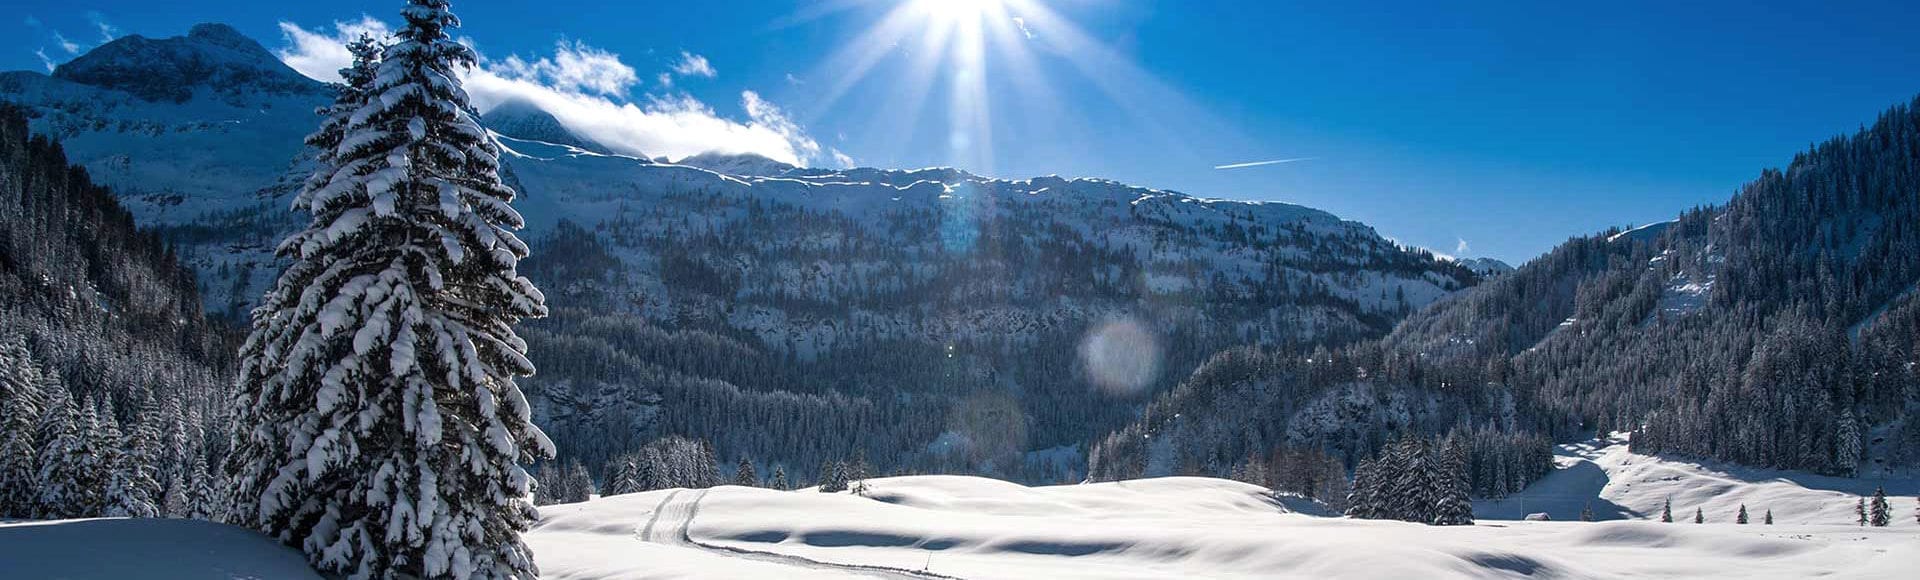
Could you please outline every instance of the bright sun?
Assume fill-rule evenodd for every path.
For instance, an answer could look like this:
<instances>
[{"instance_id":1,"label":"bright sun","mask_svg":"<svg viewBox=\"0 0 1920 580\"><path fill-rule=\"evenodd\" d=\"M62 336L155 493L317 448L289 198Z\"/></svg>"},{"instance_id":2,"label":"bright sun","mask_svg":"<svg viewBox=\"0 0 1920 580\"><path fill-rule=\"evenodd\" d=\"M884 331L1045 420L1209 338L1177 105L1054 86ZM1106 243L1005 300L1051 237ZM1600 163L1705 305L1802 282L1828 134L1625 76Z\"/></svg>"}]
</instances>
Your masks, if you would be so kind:
<instances>
[{"instance_id":1,"label":"bright sun","mask_svg":"<svg viewBox=\"0 0 1920 580\"><path fill-rule=\"evenodd\" d=\"M995 13L1004 13L1006 8L1004 0L912 0L913 4L919 5L919 9L924 10L936 19L952 22L970 19L979 19Z\"/></svg>"},{"instance_id":2,"label":"bright sun","mask_svg":"<svg viewBox=\"0 0 1920 580\"><path fill-rule=\"evenodd\" d=\"M944 100L947 164L985 173L993 171L994 145L993 93L1011 92L998 101L1029 118L1056 118L1069 108L1056 97L1054 86L1062 66L1077 72L1133 115L1151 116L1165 113L1140 103L1138 95L1151 94L1155 103L1173 102L1170 91L1127 59L1090 37L1045 5L1049 0L842 0L840 10L881 6L883 15L828 59L818 76L832 79L820 96L820 110L830 109L857 84L868 79L878 65L891 59L906 59L883 80L889 95L881 109L868 113L888 120L879 126L894 128L879 138L894 150L914 133L900 127L918 127L930 99Z\"/></svg>"}]
</instances>

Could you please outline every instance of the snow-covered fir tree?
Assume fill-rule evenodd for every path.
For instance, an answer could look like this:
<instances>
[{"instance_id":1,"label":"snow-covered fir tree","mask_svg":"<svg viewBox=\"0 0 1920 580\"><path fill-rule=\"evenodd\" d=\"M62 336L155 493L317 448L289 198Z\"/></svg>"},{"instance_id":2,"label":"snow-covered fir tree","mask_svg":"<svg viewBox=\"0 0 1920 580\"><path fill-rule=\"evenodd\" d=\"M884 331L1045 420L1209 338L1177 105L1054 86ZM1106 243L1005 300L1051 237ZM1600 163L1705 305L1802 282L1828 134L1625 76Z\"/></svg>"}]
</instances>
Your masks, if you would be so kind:
<instances>
[{"instance_id":1,"label":"snow-covered fir tree","mask_svg":"<svg viewBox=\"0 0 1920 580\"><path fill-rule=\"evenodd\" d=\"M186 469L190 492L189 502L192 510L188 517L207 521L224 522L229 521L229 508L232 498L230 494L230 480L224 472L213 470L207 462L204 455L195 455Z\"/></svg>"},{"instance_id":2,"label":"snow-covered fir tree","mask_svg":"<svg viewBox=\"0 0 1920 580\"><path fill-rule=\"evenodd\" d=\"M1868 505L1868 524L1876 527L1885 527L1892 522L1891 507L1887 499L1884 487L1877 487L1871 500Z\"/></svg>"},{"instance_id":3,"label":"snow-covered fir tree","mask_svg":"<svg viewBox=\"0 0 1920 580\"><path fill-rule=\"evenodd\" d=\"M1770 509L1769 509L1764 512L1763 519L1763 525L1771 525L1775 522Z\"/></svg>"},{"instance_id":4,"label":"snow-covered fir tree","mask_svg":"<svg viewBox=\"0 0 1920 580\"><path fill-rule=\"evenodd\" d=\"M639 478L640 474L635 458L631 455L616 458L609 472L605 488L605 496L629 494L643 491Z\"/></svg>"},{"instance_id":5,"label":"snow-covered fir tree","mask_svg":"<svg viewBox=\"0 0 1920 580\"><path fill-rule=\"evenodd\" d=\"M847 490L848 484L845 463L838 461L826 461L822 463L818 480L818 491L825 493L835 493Z\"/></svg>"},{"instance_id":6,"label":"snow-covered fir tree","mask_svg":"<svg viewBox=\"0 0 1920 580\"><path fill-rule=\"evenodd\" d=\"M0 517L28 518L36 514L40 484L36 457L38 453L35 419L42 415L42 398L39 393L39 372L31 360L25 344L17 338L0 343Z\"/></svg>"},{"instance_id":7,"label":"snow-covered fir tree","mask_svg":"<svg viewBox=\"0 0 1920 580\"><path fill-rule=\"evenodd\" d=\"M787 491L791 489L791 484L789 480L784 466L776 466L771 480L769 485L771 489L782 491Z\"/></svg>"},{"instance_id":8,"label":"snow-covered fir tree","mask_svg":"<svg viewBox=\"0 0 1920 580\"><path fill-rule=\"evenodd\" d=\"M1740 504L1736 518L1736 524L1749 524L1749 515L1745 504Z\"/></svg>"},{"instance_id":9,"label":"snow-covered fir tree","mask_svg":"<svg viewBox=\"0 0 1920 580\"><path fill-rule=\"evenodd\" d=\"M110 415L106 416L103 442L113 446L104 453L109 459L109 482L105 495L103 515L111 517L159 517L160 485L153 477L158 430L154 423L157 419L150 404L142 407L141 418L124 430L115 428Z\"/></svg>"},{"instance_id":10,"label":"snow-covered fir tree","mask_svg":"<svg viewBox=\"0 0 1920 580\"><path fill-rule=\"evenodd\" d=\"M1865 497L1861 497L1856 500L1855 510L1857 519L1857 525L1863 527L1868 524L1868 511Z\"/></svg>"},{"instance_id":11,"label":"snow-covered fir tree","mask_svg":"<svg viewBox=\"0 0 1920 580\"><path fill-rule=\"evenodd\" d=\"M35 515L40 518L55 519L77 517L81 515L72 508L88 491L82 487L73 456L81 442L74 423L78 415L77 407L66 388L58 382L44 386L40 391L45 398L36 436L40 444L35 463L38 469Z\"/></svg>"},{"instance_id":12,"label":"snow-covered fir tree","mask_svg":"<svg viewBox=\"0 0 1920 580\"><path fill-rule=\"evenodd\" d=\"M1587 522L1591 522L1595 521L1595 516L1592 510L1591 502L1590 501L1585 504L1580 515L1580 521Z\"/></svg>"},{"instance_id":13,"label":"snow-covered fir tree","mask_svg":"<svg viewBox=\"0 0 1920 580\"><path fill-rule=\"evenodd\" d=\"M1434 501L1431 519L1427 522L1435 525L1470 525L1474 524L1473 513L1466 475L1466 456L1459 440L1448 440L1434 458L1433 466L1435 470L1430 478L1434 483Z\"/></svg>"},{"instance_id":14,"label":"snow-covered fir tree","mask_svg":"<svg viewBox=\"0 0 1920 580\"><path fill-rule=\"evenodd\" d=\"M1666 523L1673 523L1673 517L1671 509L1671 499L1669 497L1664 501L1661 516L1661 522Z\"/></svg>"},{"instance_id":15,"label":"snow-covered fir tree","mask_svg":"<svg viewBox=\"0 0 1920 580\"><path fill-rule=\"evenodd\" d=\"M1704 513L1702 508L1696 508L1696 512L1694 520L1694 523L1699 524L1704 523Z\"/></svg>"},{"instance_id":16,"label":"snow-covered fir tree","mask_svg":"<svg viewBox=\"0 0 1920 580\"><path fill-rule=\"evenodd\" d=\"M760 484L756 471L751 461L747 457L742 456L737 465L736 471L733 480L734 485L749 487L758 487Z\"/></svg>"},{"instance_id":17,"label":"snow-covered fir tree","mask_svg":"<svg viewBox=\"0 0 1920 580\"><path fill-rule=\"evenodd\" d=\"M1376 463L1371 459L1362 459L1356 467L1354 473L1354 481L1347 499L1348 507L1345 514L1350 517L1362 519L1374 519L1382 517L1378 510L1378 488L1380 479L1376 472Z\"/></svg>"},{"instance_id":18,"label":"snow-covered fir tree","mask_svg":"<svg viewBox=\"0 0 1920 580\"><path fill-rule=\"evenodd\" d=\"M193 514L189 485L182 472L177 472L170 476L161 503L160 516L168 518L191 518Z\"/></svg>"},{"instance_id":19,"label":"snow-covered fir tree","mask_svg":"<svg viewBox=\"0 0 1920 580\"><path fill-rule=\"evenodd\" d=\"M519 537L538 515L530 500L533 479L520 464L553 454L552 442L529 420L531 410L515 379L535 371L513 326L522 319L546 315L544 296L515 270L529 250L513 233L524 221L509 205L515 195L499 178L498 150L474 117L456 72L475 63L475 54L448 34L459 23L446 0L410 0L402 13L406 25L392 36L364 85L342 89L338 106L352 108L336 143L293 203L313 221L279 245L279 254L291 263L254 312L252 332L242 348L230 469L234 479L233 519L303 550L320 572L358 577L504 578L537 576L531 552ZM315 142L330 143L333 124L324 124Z\"/></svg>"}]
</instances>

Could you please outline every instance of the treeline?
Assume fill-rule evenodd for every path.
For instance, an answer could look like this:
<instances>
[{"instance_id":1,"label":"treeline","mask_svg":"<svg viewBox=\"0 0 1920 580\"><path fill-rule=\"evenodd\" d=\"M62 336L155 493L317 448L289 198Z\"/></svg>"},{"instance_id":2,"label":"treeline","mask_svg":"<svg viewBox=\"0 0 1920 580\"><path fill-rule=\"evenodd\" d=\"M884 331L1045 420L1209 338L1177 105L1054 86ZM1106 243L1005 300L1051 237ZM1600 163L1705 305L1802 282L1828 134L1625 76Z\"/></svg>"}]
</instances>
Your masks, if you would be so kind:
<instances>
[{"instance_id":1,"label":"treeline","mask_svg":"<svg viewBox=\"0 0 1920 580\"><path fill-rule=\"evenodd\" d=\"M1348 499L1347 516L1364 519L1388 519L1435 525L1472 525L1473 513L1469 495L1467 450L1459 439L1430 440L1420 437L1405 437L1384 449L1379 458L1361 461L1355 470L1352 492Z\"/></svg>"},{"instance_id":2,"label":"treeline","mask_svg":"<svg viewBox=\"0 0 1920 580\"><path fill-rule=\"evenodd\" d=\"M12 517L162 516L216 518L225 484L212 472L226 450L226 404L234 339L230 329L203 319L192 274L178 264L170 247L155 233L138 228L110 191L92 184L84 170L69 165L59 145L29 132L25 111L0 102L0 465L0 512Z\"/></svg>"},{"instance_id":3,"label":"treeline","mask_svg":"<svg viewBox=\"0 0 1920 580\"><path fill-rule=\"evenodd\" d=\"M224 475L210 468L208 438L203 421L177 400L159 401L146 394L124 422L104 399L76 398L58 374L37 363L22 338L0 339L0 517L55 519L99 517L164 517L221 520L226 506Z\"/></svg>"},{"instance_id":4,"label":"treeline","mask_svg":"<svg viewBox=\"0 0 1920 580\"><path fill-rule=\"evenodd\" d=\"M1496 498L1515 492L1552 471L1552 439L1534 423L1522 421L1521 402L1503 385L1481 382L1451 383L1449 374L1424 372L1419 362L1393 356L1368 343L1339 349L1317 348L1304 354L1291 348L1242 348L1219 353L1181 384L1146 407L1142 419L1101 440L1092 448L1090 471L1095 480L1117 480L1166 475L1199 475L1221 477L1269 472L1264 478L1235 477L1339 507L1345 500L1331 474L1347 474L1366 459L1383 454L1397 437L1438 435L1461 449L1465 489L1474 496Z\"/></svg>"}]
</instances>

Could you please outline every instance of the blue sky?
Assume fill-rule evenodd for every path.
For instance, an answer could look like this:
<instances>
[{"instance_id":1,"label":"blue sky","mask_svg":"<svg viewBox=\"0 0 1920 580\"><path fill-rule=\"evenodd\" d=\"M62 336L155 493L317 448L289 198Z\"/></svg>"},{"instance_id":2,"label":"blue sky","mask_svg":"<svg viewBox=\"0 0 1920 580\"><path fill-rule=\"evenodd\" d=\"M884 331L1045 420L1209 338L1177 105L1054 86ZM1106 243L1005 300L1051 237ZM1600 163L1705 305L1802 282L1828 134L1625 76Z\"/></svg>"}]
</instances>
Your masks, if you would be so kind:
<instances>
[{"instance_id":1,"label":"blue sky","mask_svg":"<svg viewBox=\"0 0 1920 580\"><path fill-rule=\"evenodd\" d=\"M864 165L895 167L955 165L1005 178L1050 174L1101 177L1213 197L1287 201L1372 224L1385 235L1436 251L1525 261L1572 235L1665 219L1692 205L1721 202L1764 167L1780 166L1811 143L1860 127L1887 107L1920 93L1920 43L1913 40L1920 2L1385 2L1020 0L1001 10L928 9L876 43L864 42L902 2L887 0L739 0L720 2L466 1L454 4L469 25L461 31L496 65L512 54L534 71L539 63L591 66L599 60L558 58L556 43L565 41L573 56L604 56L630 69L619 92L581 89L600 101L703 115L664 131L736 131L740 142L764 138L817 145L811 160L830 166L837 151ZM198 21L225 21L273 49L296 49L281 23L324 34L365 14L393 23L399 1L258 2L14 1L0 34L0 68L44 70L36 49L56 61L68 58L59 37L81 51L109 34L178 35ZM926 39L954 20L983 22L986 48L974 52L950 36L943 59L929 59ZM712 70L668 76L690 54L703 57ZM1298 162L1222 170L1221 165L1298 157ZM563 74L526 77L553 87Z\"/></svg>"}]
</instances>

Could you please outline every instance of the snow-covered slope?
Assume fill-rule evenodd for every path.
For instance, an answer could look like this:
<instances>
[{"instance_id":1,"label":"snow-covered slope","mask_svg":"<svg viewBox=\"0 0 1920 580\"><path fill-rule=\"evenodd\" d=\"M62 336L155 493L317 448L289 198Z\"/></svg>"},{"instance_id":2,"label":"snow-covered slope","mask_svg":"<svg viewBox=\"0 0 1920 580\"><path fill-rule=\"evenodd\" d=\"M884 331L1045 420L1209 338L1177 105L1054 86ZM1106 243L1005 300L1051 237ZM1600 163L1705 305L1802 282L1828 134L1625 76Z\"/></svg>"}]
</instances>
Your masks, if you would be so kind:
<instances>
[{"instance_id":1,"label":"snow-covered slope","mask_svg":"<svg viewBox=\"0 0 1920 580\"><path fill-rule=\"evenodd\" d=\"M1476 502L1476 515L1486 519L1521 519L1532 513L1546 513L1556 520L1575 520L1590 501L1597 520L1632 519L1657 521L1666 502L1670 500L1675 521L1691 522L1697 508L1709 523L1733 523L1741 505L1747 506L1752 524L1759 524L1769 509L1778 524L1845 525L1856 521L1856 501L1884 485L1893 509L1893 527L1920 535L1920 508L1915 496L1920 494L1920 479L1910 477L1889 479L1829 477L1794 471L1763 469L1638 454L1629 451L1626 433L1617 433L1608 438L1558 446L1555 472L1524 490L1503 500Z\"/></svg>"},{"instance_id":2,"label":"snow-covered slope","mask_svg":"<svg viewBox=\"0 0 1920 580\"><path fill-rule=\"evenodd\" d=\"M196 520L103 518L81 520L0 522L0 578L95 580L133 578L164 580L259 579L291 580L320 578L309 567L303 555L251 530Z\"/></svg>"},{"instance_id":3,"label":"snow-covered slope","mask_svg":"<svg viewBox=\"0 0 1920 580\"><path fill-rule=\"evenodd\" d=\"M1256 487L1215 479L1177 478L1034 488L978 478L926 476L876 479L869 497L733 487L648 492L543 508L543 520L529 537L545 576L556 578L880 577L891 578L1317 578L1664 577L1797 578L1828 575L1856 578L1901 578L1920 562L1919 537L1912 528L1868 529L1814 525L1736 526L1728 524L1686 525L1639 522L1483 522L1478 526L1441 528L1395 522L1348 520L1290 513Z\"/></svg>"}]
</instances>

